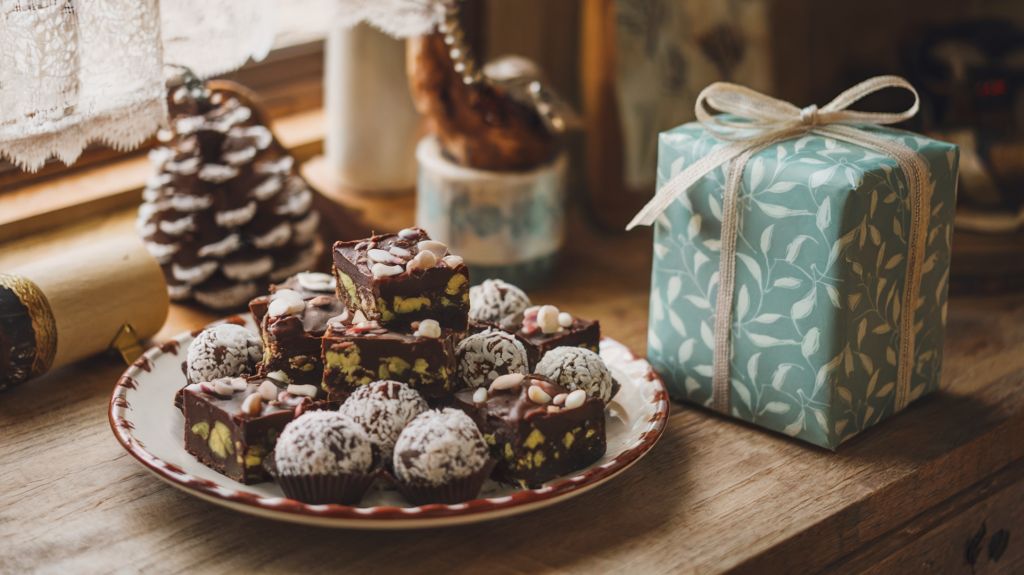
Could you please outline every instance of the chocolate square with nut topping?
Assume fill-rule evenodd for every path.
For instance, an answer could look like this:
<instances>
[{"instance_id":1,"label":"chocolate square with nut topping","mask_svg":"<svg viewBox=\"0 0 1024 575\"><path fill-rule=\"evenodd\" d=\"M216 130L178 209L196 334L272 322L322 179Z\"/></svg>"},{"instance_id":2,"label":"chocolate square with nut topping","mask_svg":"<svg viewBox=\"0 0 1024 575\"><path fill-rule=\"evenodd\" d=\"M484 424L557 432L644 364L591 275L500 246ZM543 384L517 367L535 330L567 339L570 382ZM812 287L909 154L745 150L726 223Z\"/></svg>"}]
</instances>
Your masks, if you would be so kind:
<instances>
[{"instance_id":1,"label":"chocolate square with nut topping","mask_svg":"<svg viewBox=\"0 0 1024 575\"><path fill-rule=\"evenodd\" d=\"M285 383L320 386L323 369L321 353L321 339L327 330L329 321L345 314L347 308L333 293L304 298L305 308L300 312L278 316L264 315L261 331L264 347L264 355L259 374L263 376L276 372L283 372L286 377Z\"/></svg>"},{"instance_id":2,"label":"chocolate square with nut topping","mask_svg":"<svg viewBox=\"0 0 1024 575\"><path fill-rule=\"evenodd\" d=\"M530 370L534 370L539 362L547 352L557 347L581 347L599 353L599 344L601 336L599 320L589 321L574 317L572 325L565 327L560 327L556 332L545 335L537 325L524 324L521 317L512 318L508 321L500 324L489 322L472 322L469 328L469 334L482 332L489 327L502 329L511 333L521 342L526 350Z\"/></svg>"},{"instance_id":3,"label":"chocolate square with nut topping","mask_svg":"<svg viewBox=\"0 0 1024 575\"><path fill-rule=\"evenodd\" d=\"M344 399L359 387L378 380L390 380L408 384L427 400L450 395L459 386L455 371L454 347L458 336L450 330L445 330L440 339L393 332L368 323L346 329L340 326L329 329L323 340L323 389L327 391L332 402Z\"/></svg>"},{"instance_id":4,"label":"chocolate square with nut topping","mask_svg":"<svg viewBox=\"0 0 1024 575\"><path fill-rule=\"evenodd\" d=\"M493 475L495 479L532 488L536 488L553 479L581 469L598 461L605 454L606 446L604 404L600 399L589 397L578 407L553 406L553 400L538 404L530 397L529 388L536 385L551 399L568 391L542 376L529 374L520 384L508 389L488 391L486 400L480 403L473 401L480 388L457 391L454 398L454 406L468 414L477 425L490 447L492 457L499 460Z\"/></svg>"},{"instance_id":5,"label":"chocolate square with nut topping","mask_svg":"<svg viewBox=\"0 0 1024 575\"><path fill-rule=\"evenodd\" d=\"M393 331L408 331L413 322L429 319L435 319L442 327L461 333L467 329L469 302L469 269L459 258L452 256L444 245L431 240L425 231L418 228L410 228L397 233L378 235L361 241L337 242L334 246L334 272L337 278L337 295L348 307L351 312L362 311L367 319L378 321L381 326ZM420 257L420 251L428 251L435 256L430 267L419 267L425 260ZM423 243L429 241L434 249L426 250Z\"/></svg>"},{"instance_id":6,"label":"chocolate square with nut topping","mask_svg":"<svg viewBox=\"0 0 1024 575\"><path fill-rule=\"evenodd\" d=\"M263 457L274 448L277 437L287 423L294 419L296 408L301 405L304 409L318 409L325 404L298 396L289 396L279 382L266 378L254 378L247 381L245 390L234 390L231 395L219 395L204 390L203 384L193 384L183 389L183 403L185 419L185 450L206 466L240 483L251 484L269 480L261 466ZM243 404L250 395L259 393L260 386L268 380L275 386L278 399L284 396L285 400L262 401L258 413L243 413Z\"/></svg>"}]
</instances>

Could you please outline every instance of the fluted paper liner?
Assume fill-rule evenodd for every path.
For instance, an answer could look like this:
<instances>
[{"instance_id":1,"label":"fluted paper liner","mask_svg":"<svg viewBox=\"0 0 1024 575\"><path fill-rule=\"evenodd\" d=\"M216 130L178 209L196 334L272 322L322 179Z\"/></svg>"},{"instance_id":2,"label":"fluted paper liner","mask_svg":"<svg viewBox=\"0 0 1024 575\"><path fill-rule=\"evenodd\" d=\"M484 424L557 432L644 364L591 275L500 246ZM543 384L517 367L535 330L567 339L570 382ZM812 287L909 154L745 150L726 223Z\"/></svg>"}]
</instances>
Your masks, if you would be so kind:
<instances>
[{"instance_id":1,"label":"fluted paper liner","mask_svg":"<svg viewBox=\"0 0 1024 575\"><path fill-rule=\"evenodd\" d=\"M479 493L485 480L489 477L494 467L498 461L494 459L488 459L484 466L474 473L464 477L455 479L447 483L439 485L433 485L425 483L403 483L387 471L383 471L383 477L390 483L412 504L418 506L430 504L456 504L475 499Z\"/></svg>"},{"instance_id":2,"label":"fluted paper liner","mask_svg":"<svg viewBox=\"0 0 1024 575\"><path fill-rule=\"evenodd\" d=\"M314 474L289 475L279 473L273 451L264 459L263 467L282 489L287 497L308 504L328 504L357 505L379 474L381 469L377 465L368 473Z\"/></svg>"}]
</instances>

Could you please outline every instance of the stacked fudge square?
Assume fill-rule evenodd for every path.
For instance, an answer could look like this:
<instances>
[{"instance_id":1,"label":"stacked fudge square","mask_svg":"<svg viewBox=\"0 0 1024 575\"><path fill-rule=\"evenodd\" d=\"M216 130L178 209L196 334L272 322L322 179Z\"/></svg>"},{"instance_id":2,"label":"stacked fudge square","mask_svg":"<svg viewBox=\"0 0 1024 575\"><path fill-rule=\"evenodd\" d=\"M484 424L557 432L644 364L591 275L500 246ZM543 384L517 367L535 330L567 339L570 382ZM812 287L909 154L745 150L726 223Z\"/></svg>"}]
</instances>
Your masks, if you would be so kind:
<instances>
[{"instance_id":1,"label":"stacked fudge square","mask_svg":"<svg viewBox=\"0 0 1024 575\"><path fill-rule=\"evenodd\" d=\"M531 488L596 462L606 451L604 408L619 388L597 353L600 336L599 322L579 319L552 306L534 306L523 291L498 279L470 288L470 267L420 228L411 228L358 241L335 242L333 274L300 273L250 302L250 309L260 328L259 363L241 374L236 367L190 378L184 393L187 450L207 465L241 482L256 482L268 479L261 464L285 426L305 412L327 410L354 411L346 404L365 399L367 387L381 388L381 382L393 382L423 399L430 408L455 408L469 417L485 441L494 464L492 479ZM394 462L382 461L382 469L395 470L401 464L396 453Z\"/></svg>"}]
</instances>

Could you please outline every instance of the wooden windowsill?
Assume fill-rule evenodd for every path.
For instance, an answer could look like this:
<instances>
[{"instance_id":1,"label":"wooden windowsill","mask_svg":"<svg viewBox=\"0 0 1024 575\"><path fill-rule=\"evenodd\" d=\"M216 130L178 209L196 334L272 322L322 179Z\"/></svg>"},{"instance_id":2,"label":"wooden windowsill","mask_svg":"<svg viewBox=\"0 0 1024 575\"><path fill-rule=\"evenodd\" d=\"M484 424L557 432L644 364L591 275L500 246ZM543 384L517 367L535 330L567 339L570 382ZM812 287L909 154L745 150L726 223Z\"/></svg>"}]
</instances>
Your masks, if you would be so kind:
<instances>
[{"instance_id":1,"label":"wooden windowsill","mask_svg":"<svg viewBox=\"0 0 1024 575\"><path fill-rule=\"evenodd\" d=\"M7 242L93 216L137 205L141 202L141 192L151 172L151 165L145 153L125 154L122 158L72 172L63 177L51 178L0 195L0 242ZM322 152L324 133L324 116L322 107L283 116L272 121L271 127L281 144L289 150L299 164Z\"/></svg>"}]
</instances>

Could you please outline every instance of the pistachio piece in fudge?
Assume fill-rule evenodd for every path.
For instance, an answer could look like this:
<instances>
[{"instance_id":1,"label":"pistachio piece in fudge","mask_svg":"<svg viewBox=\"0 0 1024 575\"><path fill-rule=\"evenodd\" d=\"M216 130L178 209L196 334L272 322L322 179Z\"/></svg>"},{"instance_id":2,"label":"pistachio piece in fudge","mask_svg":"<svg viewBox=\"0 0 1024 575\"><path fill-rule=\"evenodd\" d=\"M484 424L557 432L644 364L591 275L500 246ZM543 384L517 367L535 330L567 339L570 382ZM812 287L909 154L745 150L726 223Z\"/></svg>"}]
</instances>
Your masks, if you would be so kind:
<instances>
[{"instance_id":1,"label":"pistachio piece in fudge","mask_svg":"<svg viewBox=\"0 0 1024 575\"><path fill-rule=\"evenodd\" d=\"M361 387L378 380L389 380L407 384L426 399L448 396L459 387L455 372L455 344L458 335L450 330L443 330L432 320L422 320L413 334L389 331L373 321L351 326L333 324L322 339L323 371L322 388L330 394L331 401L344 399Z\"/></svg>"},{"instance_id":2,"label":"pistachio piece in fudge","mask_svg":"<svg viewBox=\"0 0 1024 575\"><path fill-rule=\"evenodd\" d=\"M533 488L558 477L581 469L596 462L606 451L604 403L580 390L571 392L541 375L510 374L495 379L488 387L457 391L453 405L470 416L482 432L493 457L499 460L495 473L496 478L511 483Z\"/></svg>"},{"instance_id":3,"label":"pistachio piece in fudge","mask_svg":"<svg viewBox=\"0 0 1024 575\"><path fill-rule=\"evenodd\" d=\"M250 484L268 480L261 464L263 457L273 449L278 436L298 411L322 407L324 402L314 400L306 394L317 391L314 387L287 386L272 378L223 378L207 382L190 384L183 391L183 409L185 417L185 449L201 463L240 483Z\"/></svg>"},{"instance_id":4,"label":"pistachio piece in fudge","mask_svg":"<svg viewBox=\"0 0 1024 575\"><path fill-rule=\"evenodd\" d=\"M353 311L361 310L367 319L378 321L381 326L393 331L409 331L413 322L429 319L437 321L440 326L460 333L466 331L469 306L469 270L460 257L452 255L444 244L430 239L426 232L419 228L409 228L396 233L378 235L361 241L335 242L333 255L338 297Z\"/></svg>"},{"instance_id":5,"label":"pistachio piece in fudge","mask_svg":"<svg viewBox=\"0 0 1024 575\"><path fill-rule=\"evenodd\" d=\"M276 299L270 302L263 321L262 330L264 353L260 374L264 375L279 372L285 383L320 386L324 369L321 350L321 339L327 331L329 324L347 325L351 323L350 315L345 306L332 292L304 298L299 292L286 289L275 291Z\"/></svg>"}]
</instances>

